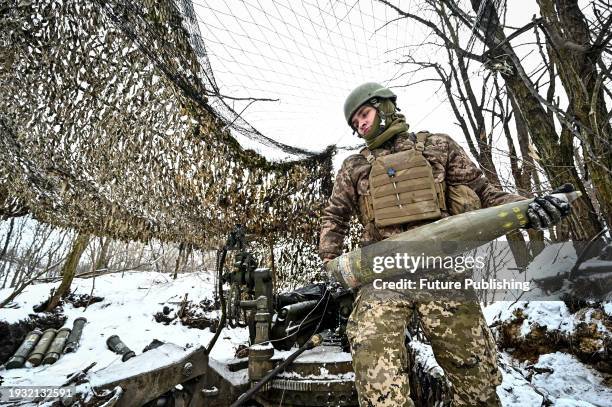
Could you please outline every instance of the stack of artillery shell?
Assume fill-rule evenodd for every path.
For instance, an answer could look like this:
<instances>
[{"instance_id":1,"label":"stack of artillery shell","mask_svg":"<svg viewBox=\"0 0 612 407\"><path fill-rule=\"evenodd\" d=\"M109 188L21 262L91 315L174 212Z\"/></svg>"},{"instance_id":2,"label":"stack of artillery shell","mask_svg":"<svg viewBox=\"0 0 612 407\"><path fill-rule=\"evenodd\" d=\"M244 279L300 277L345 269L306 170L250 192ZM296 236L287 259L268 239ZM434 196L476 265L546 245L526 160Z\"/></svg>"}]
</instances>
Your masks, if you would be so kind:
<instances>
[{"instance_id":1,"label":"stack of artillery shell","mask_svg":"<svg viewBox=\"0 0 612 407\"><path fill-rule=\"evenodd\" d=\"M42 361L43 364L52 364L56 362L59 358L62 353L67 338L71 332L70 328L61 328L57 333L43 360Z\"/></svg>"},{"instance_id":2,"label":"stack of artillery shell","mask_svg":"<svg viewBox=\"0 0 612 407\"><path fill-rule=\"evenodd\" d=\"M62 328L57 331L54 329L48 329L43 333L38 327L29 333L15 353L6 364L6 369L20 368L24 366L26 360L36 367L41 364L53 364L59 359L62 353L67 353L74 352L78 347L84 325L87 321L86 318L80 317L74 321L72 330L67 327Z\"/></svg>"},{"instance_id":3,"label":"stack of artillery shell","mask_svg":"<svg viewBox=\"0 0 612 407\"><path fill-rule=\"evenodd\" d=\"M30 362L34 367L39 365L54 339L58 330L51 328L45 331L40 338L34 349L26 361Z\"/></svg>"},{"instance_id":4,"label":"stack of artillery shell","mask_svg":"<svg viewBox=\"0 0 612 407\"><path fill-rule=\"evenodd\" d=\"M25 361L30 353L38 342L43 332L40 329L36 328L27 335L25 339L15 353L9 360L6 364L7 369L19 368L23 367Z\"/></svg>"},{"instance_id":5,"label":"stack of artillery shell","mask_svg":"<svg viewBox=\"0 0 612 407\"><path fill-rule=\"evenodd\" d=\"M82 334L83 327L87 321L87 319L83 317L78 317L80 318L75 319L73 323L73 327L71 332L66 340L65 347L63 353L69 353L74 352L78 348L80 339Z\"/></svg>"}]
</instances>

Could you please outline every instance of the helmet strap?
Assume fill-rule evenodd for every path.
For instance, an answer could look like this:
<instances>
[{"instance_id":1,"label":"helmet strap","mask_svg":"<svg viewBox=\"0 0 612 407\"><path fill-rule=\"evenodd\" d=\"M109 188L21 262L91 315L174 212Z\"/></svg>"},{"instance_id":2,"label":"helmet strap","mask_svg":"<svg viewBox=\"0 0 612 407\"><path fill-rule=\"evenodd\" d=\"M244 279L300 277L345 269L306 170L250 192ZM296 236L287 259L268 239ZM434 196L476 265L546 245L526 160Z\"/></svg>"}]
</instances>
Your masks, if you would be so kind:
<instances>
[{"instance_id":1,"label":"helmet strap","mask_svg":"<svg viewBox=\"0 0 612 407\"><path fill-rule=\"evenodd\" d=\"M375 120L371 129L368 133L363 136L369 149L378 148L385 142L400 133L408 131L408 126L405 122L404 116L397 113L395 103L386 99L381 100L377 98L376 100L370 100L369 104L376 109L376 115Z\"/></svg>"},{"instance_id":2,"label":"helmet strap","mask_svg":"<svg viewBox=\"0 0 612 407\"><path fill-rule=\"evenodd\" d=\"M374 98L370 100L370 103L373 108L374 107L380 119L380 132L381 132L385 129L387 122L387 117L385 113L380 109L380 101L378 98Z\"/></svg>"}]
</instances>

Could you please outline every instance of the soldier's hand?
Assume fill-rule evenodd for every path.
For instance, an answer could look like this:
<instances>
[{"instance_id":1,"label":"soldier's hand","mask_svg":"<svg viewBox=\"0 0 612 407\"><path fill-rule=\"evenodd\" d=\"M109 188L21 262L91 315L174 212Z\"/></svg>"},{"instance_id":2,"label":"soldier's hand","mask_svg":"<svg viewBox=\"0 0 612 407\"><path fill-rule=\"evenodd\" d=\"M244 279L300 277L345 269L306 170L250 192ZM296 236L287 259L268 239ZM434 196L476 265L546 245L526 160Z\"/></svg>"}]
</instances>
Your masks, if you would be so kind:
<instances>
[{"instance_id":1,"label":"soldier's hand","mask_svg":"<svg viewBox=\"0 0 612 407\"><path fill-rule=\"evenodd\" d=\"M529 220L528 228L541 229L546 229L561 221L561 219L569 215L571 208L569 203L551 195L547 195L542 197L537 197L529 206L527 212L527 216ZM568 190L571 187L567 184L562 187L564 191L553 191L553 193L558 192L572 192Z\"/></svg>"}]
</instances>

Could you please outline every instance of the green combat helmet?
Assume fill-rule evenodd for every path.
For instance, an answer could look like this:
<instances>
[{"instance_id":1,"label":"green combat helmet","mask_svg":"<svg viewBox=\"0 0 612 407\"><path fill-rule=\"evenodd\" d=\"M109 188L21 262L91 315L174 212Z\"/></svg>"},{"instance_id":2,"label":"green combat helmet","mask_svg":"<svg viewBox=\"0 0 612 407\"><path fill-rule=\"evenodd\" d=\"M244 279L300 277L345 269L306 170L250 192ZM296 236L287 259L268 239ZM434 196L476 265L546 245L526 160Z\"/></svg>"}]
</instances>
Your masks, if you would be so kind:
<instances>
[{"instance_id":1,"label":"green combat helmet","mask_svg":"<svg viewBox=\"0 0 612 407\"><path fill-rule=\"evenodd\" d=\"M397 96L388 88L374 82L369 82L361 85L354 89L348 96L344 104L344 112L347 123L352 129L351 119L355 112L364 104L373 98L389 98L395 103Z\"/></svg>"}]
</instances>

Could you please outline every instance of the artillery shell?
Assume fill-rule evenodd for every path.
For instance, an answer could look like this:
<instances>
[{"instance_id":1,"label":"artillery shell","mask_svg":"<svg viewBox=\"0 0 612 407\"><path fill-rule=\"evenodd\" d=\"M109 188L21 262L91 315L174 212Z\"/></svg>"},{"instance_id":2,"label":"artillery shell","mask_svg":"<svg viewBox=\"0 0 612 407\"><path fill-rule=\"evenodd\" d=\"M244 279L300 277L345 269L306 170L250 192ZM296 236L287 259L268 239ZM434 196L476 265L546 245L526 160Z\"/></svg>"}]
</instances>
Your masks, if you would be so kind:
<instances>
[{"instance_id":1,"label":"artillery shell","mask_svg":"<svg viewBox=\"0 0 612 407\"><path fill-rule=\"evenodd\" d=\"M42 361L42 364L52 364L56 362L59 358L61 354L64 347L65 342L71 331L70 328L61 328L57 333L46 354Z\"/></svg>"},{"instance_id":2,"label":"artillery shell","mask_svg":"<svg viewBox=\"0 0 612 407\"><path fill-rule=\"evenodd\" d=\"M30 362L34 366L38 366L41 362L44 356L52 342L55 337L57 330L52 328L45 330L33 351L26 361Z\"/></svg>"},{"instance_id":3,"label":"artillery shell","mask_svg":"<svg viewBox=\"0 0 612 407\"><path fill-rule=\"evenodd\" d=\"M109 349L118 354L122 355L122 361L124 362L131 358L135 356L135 353L125 345L122 341L117 335L112 335L114 336L109 337L106 342Z\"/></svg>"},{"instance_id":4,"label":"artillery shell","mask_svg":"<svg viewBox=\"0 0 612 407\"><path fill-rule=\"evenodd\" d=\"M36 328L28 334L20 346L12 357L8 361L6 364L7 369L19 368L23 366L26 359L39 340L43 332L40 329Z\"/></svg>"},{"instance_id":5,"label":"artillery shell","mask_svg":"<svg viewBox=\"0 0 612 407\"><path fill-rule=\"evenodd\" d=\"M476 248L484 242L488 242L527 225L527 213L528 205L535 200L530 199L473 211L445 218L432 223L409 230L363 248L358 248L342 255L328 262L326 267L331 277L347 288L358 287L363 284L371 283L375 278L386 278L404 274L404 272L393 269L375 273L371 263L362 260L373 255L382 256L393 254L399 246L394 245L405 241L412 244L402 246L406 255L413 256L454 256ZM558 198L570 203L579 198L582 193L576 192L553 194ZM466 231L470 232L469 239L466 239Z\"/></svg>"},{"instance_id":6,"label":"artillery shell","mask_svg":"<svg viewBox=\"0 0 612 407\"><path fill-rule=\"evenodd\" d=\"M87 319L83 317L78 317L80 318L75 319L73 323L73 327L70 334L66 340L65 348L64 349L64 353L70 353L76 351L79 345L80 340L84 326L87 321Z\"/></svg>"}]
</instances>

